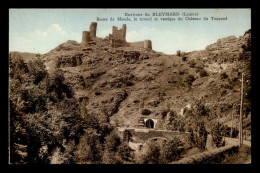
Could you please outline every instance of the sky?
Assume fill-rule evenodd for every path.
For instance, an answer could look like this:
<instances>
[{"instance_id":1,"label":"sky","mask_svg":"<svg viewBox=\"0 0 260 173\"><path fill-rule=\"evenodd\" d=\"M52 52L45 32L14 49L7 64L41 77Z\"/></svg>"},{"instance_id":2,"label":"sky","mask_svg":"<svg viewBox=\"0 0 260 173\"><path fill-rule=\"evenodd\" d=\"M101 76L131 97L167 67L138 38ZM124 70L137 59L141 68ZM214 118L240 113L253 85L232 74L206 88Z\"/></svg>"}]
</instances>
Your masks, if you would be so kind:
<instances>
[{"instance_id":1,"label":"sky","mask_svg":"<svg viewBox=\"0 0 260 173\"><path fill-rule=\"evenodd\" d=\"M106 37L112 30L113 25L121 28L122 24L127 24L126 40L129 42L148 40L152 40L152 46L155 51L163 52L167 54L175 54L177 50L185 51L202 50L208 45L216 42L218 39L230 36L234 36L238 37L242 35L249 29L251 29L251 9L9 9L9 51L15 51L37 53L43 54L47 52L68 40L74 40L80 43L82 38L82 31L88 31L91 22L97 22L97 37ZM158 18L158 21L133 21L134 16L129 16L132 21L116 21L118 17L127 18L125 13L132 14L142 14L141 18ZM153 16L153 13L166 14L161 12L168 12L178 14L178 16ZM197 18L201 18L201 20L186 20L187 14L196 14L199 16L191 16ZM175 21L159 21L163 18L175 18ZM227 17L227 20L212 20L210 17L223 18ZM97 17L102 18L107 18L109 21L97 21ZM180 21L176 19L180 17L184 19ZM144 16L146 12L151 16ZM112 16L116 20L110 21ZM202 20L205 16L209 20Z\"/></svg>"}]
</instances>

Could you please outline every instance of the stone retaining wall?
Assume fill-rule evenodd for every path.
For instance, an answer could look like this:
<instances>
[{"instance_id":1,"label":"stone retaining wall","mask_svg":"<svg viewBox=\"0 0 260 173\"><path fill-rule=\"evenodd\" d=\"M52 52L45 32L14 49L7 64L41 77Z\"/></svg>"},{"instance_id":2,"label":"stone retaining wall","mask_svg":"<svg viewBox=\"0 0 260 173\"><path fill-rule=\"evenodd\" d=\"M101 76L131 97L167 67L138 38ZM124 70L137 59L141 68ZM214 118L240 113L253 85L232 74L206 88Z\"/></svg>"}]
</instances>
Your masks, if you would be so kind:
<instances>
[{"instance_id":1,"label":"stone retaining wall","mask_svg":"<svg viewBox=\"0 0 260 173\"><path fill-rule=\"evenodd\" d=\"M227 145L229 146L220 147L222 148L217 148L212 150L197 154L184 158L178 161L172 162L172 164L199 164L216 163L216 162L219 159L221 159L225 153L230 153L238 150L239 146L240 145Z\"/></svg>"}]
</instances>

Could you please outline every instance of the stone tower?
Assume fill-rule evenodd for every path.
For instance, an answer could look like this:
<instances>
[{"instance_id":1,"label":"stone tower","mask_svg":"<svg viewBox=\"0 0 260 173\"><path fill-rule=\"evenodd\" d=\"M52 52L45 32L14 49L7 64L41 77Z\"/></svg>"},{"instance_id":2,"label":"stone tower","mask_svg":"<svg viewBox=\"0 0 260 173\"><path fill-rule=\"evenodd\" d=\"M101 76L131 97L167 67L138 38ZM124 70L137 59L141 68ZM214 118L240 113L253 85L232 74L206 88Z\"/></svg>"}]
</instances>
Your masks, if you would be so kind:
<instances>
[{"instance_id":1,"label":"stone tower","mask_svg":"<svg viewBox=\"0 0 260 173\"><path fill-rule=\"evenodd\" d=\"M126 43L126 24L123 24L121 29L119 29L115 26L112 27L112 47L120 47L125 45Z\"/></svg>"},{"instance_id":2,"label":"stone tower","mask_svg":"<svg viewBox=\"0 0 260 173\"><path fill-rule=\"evenodd\" d=\"M122 25L123 37L126 38L126 24L124 24Z\"/></svg>"},{"instance_id":3,"label":"stone tower","mask_svg":"<svg viewBox=\"0 0 260 173\"><path fill-rule=\"evenodd\" d=\"M96 22L92 22L89 29L90 33L90 38L92 39L96 38L97 22L96 24Z\"/></svg>"},{"instance_id":4,"label":"stone tower","mask_svg":"<svg viewBox=\"0 0 260 173\"><path fill-rule=\"evenodd\" d=\"M151 50L152 48L152 44L151 40L145 40L144 43L144 48L147 50Z\"/></svg>"},{"instance_id":5,"label":"stone tower","mask_svg":"<svg viewBox=\"0 0 260 173\"><path fill-rule=\"evenodd\" d=\"M82 46L88 46L89 45L90 37L90 32L88 31L83 31L82 36L82 43L81 41Z\"/></svg>"}]
</instances>

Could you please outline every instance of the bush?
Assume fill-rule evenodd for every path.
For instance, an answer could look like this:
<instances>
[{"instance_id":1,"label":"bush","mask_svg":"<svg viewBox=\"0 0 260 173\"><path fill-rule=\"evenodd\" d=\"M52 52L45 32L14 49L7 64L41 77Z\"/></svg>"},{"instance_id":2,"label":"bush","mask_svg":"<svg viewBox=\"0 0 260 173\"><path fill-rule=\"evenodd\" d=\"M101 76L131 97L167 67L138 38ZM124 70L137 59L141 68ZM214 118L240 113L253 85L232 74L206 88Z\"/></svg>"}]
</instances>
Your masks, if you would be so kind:
<instances>
[{"instance_id":1,"label":"bush","mask_svg":"<svg viewBox=\"0 0 260 173\"><path fill-rule=\"evenodd\" d=\"M204 77L208 75L207 71L204 69L202 69L199 71L200 77Z\"/></svg>"},{"instance_id":2,"label":"bush","mask_svg":"<svg viewBox=\"0 0 260 173\"><path fill-rule=\"evenodd\" d=\"M187 86L191 86L193 82L195 79L194 75L190 75L186 76L183 82L187 84L189 85Z\"/></svg>"},{"instance_id":3,"label":"bush","mask_svg":"<svg viewBox=\"0 0 260 173\"><path fill-rule=\"evenodd\" d=\"M195 60L193 58L190 62L189 60L189 64L191 68L194 68L196 64Z\"/></svg>"},{"instance_id":4,"label":"bush","mask_svg":"<svg viewBox=\"0 0 260 173\"><path fill-rule=\"evenodd\" d=\"M131 160L131 153L130 155L131 150L129 146L123 142L122 142L120 138L116 133L115 131L112 131L106 138L104 146L104 154L102 159L102 163L109 164L121 164L126 163L126 162Z\"/></svg>"},{"instance_id":5,"label":"bush","mask_svg":"<svg viewBox=\"0 0 260 173\"><path fill-rule=\"evenodd\" d=\"M220 75L221 79L225 79L229 76L225 73L227 72L222 72Z\"/></svg>"},{"instance_id":6,"label":"bush","mask_svg":"<svg viewBox=\"0 0 260 173\"><path fill-rule=\"evenodd\" d=\"M196 68L196 73L200 72L203 68L204 67L198 66Z\"/></svg>"},{"instance_id":7,"label":"bush","mask_svg":"<svg viewBox=\"0 0 260 173\"><path fill-rule=\"evenodd\" d=\"M179 72L179 75L182 75L186 73L186 71L184 70L179 70L178 74Z\"/></svg>"},{"instance_id":8,"label":"bush","mask_svg":"<svg viewBox=\"0 0 260 173\"><path fill-rule=\"evenodd\" d=\"M172 122L176 119L177 115L177 113L176 112L171 110L169 113L169 121Z\"/></svg>"},{"instance_id":9,"label":"bush","mask_svg":"<svg viewBox=\"0 0 260 173\"><path fill-rule=\"evenodd\" d=\"M162 160L159 162L166 164L172 162L181 158L181 154L183 150L183 143L178 138L174 137L174 138L166 142L164 146L162 148L161 155L160 159Z\"/></svg>"},{"instance_id":10,"label":"bush","mask_svg":"<svg viewBox=\"0 0 260 173\"><path fill-rule=\"evenodd\" d=\"M181 51L179 50L176 51L177 56L181 56Z\"/></svg>"},{"instance_id":11,"label":"bush","mask_svg":"<svg viewBox=\"0 0 260 173\"><path fill-rule=\"evenodd\" d=\"M146 153L144 153L146 154L142 156L141 161L142 164L160 164L161 162L161 148L158 144L154 143L153 142L150 146L149 144L149 147Z\"/></svg>"},{"instance_id":12,"label":"bush","mask_svg":"<svg viewBox=\"0 0 260 173\"><path fill-rule=\"evenodd\" d=\"M161 118L164 119L166 118L167 114L169 111L168 109L163 109L161 112Z\"/></svg>"},{"instance_id":13,"label":"bush","mask_svg":"<svg viewBox=\"0 0 260 173\"><path fill-rule=\"evenodd\" d=\"M101 163L101 159L103 155L103 153L102 146L99 140L99 135L95 130L91 130L89 129L80 139L80 141L75 152L76 159L76 163L79 164L97 163Z\"/></svg>"},{"instance_id":14,"label":"bush","mask_svg":"<svg viewBox=\"0 0 260 173\"><path fill-rule=\"evenodd\" d=\"M212 135L213 141L218 148L224 146L225 144L223 140L222 128L220 123L218 122L217 124L213 124L215 125L213 126L211 131Z\"/></svg>"},{"instance_id":15,"label":"bush","mask_svg":"<svg viewBox=\"0 0 260 173\"><path fill-rule=\"evenodd\" d=\"M207 132L203 121L197 121L196 123L195 121L195 126L194 126L189 129L190 135L190 137L189 138L192 143L202 151L205 150L206 143L208 132Z\"/></svg>"},{"instance_id":16,"label":"bush","mask_svg":"<svg viewBox=\"0 0 260 173\"><path fill-rule=\"evenodd\" d=\"M184 54L182 57L182 61L186 61L187 59L187 58Z\"/></svg>"},{"instance_id":17,"label":"bush","mask_svg":"<svg viewBox=\"0 0 260 173\"><path fill-rule=\"evenodd\" d=\"M39 59L37 59L33 61L29 61L28 66L29 74L33 76L34 78L33 84L34 82L34 84L38 84L47 74L47 72L45 66L41 60Z\"/></svg>"},{"instance_id":18,"label":"bush","mask_svg":"<svg viewBox=\"0 0 260 173\"><path fill-rule=\"evenodd\" d=\"M141 161L139 161L143 164L165 164L170 163L181 158L181 154L183 150L183 143L179 140L181 139L174 137L176 138L174 138L170 140L165 143L160 144L158 143L153 143L149 144L147 152L143 155L142 154Z\"/></svg>"},{"instance_id":19,"label":"bush","mask_svg":"<svg viewBox=\"0 0 260 173\"><path fill-rule=\"evenodd\" d=\"M142 114L143 115L150 115L152 112L148 109L143 109Z\"/></svg>"}]
</instances>

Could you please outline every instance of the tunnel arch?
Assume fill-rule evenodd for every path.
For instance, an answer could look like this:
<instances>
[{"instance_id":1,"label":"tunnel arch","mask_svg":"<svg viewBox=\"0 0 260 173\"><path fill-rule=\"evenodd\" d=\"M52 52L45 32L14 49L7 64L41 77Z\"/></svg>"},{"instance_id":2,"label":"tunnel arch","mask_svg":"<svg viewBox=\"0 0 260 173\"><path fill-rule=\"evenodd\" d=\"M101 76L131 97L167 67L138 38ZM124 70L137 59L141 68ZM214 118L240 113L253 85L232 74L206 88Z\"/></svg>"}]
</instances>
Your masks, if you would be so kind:
<instances>
[{"instance_id":1,"label":"tunnel arch","mask_svg":"<svg viewBox=\"0 0 260 173\"><path fill-rule=\"evenodd\" d=\"M148 128L154 128L154 121L152 119L148 119L145 123L145 126Z\"/></svg>"}]
</instances>

